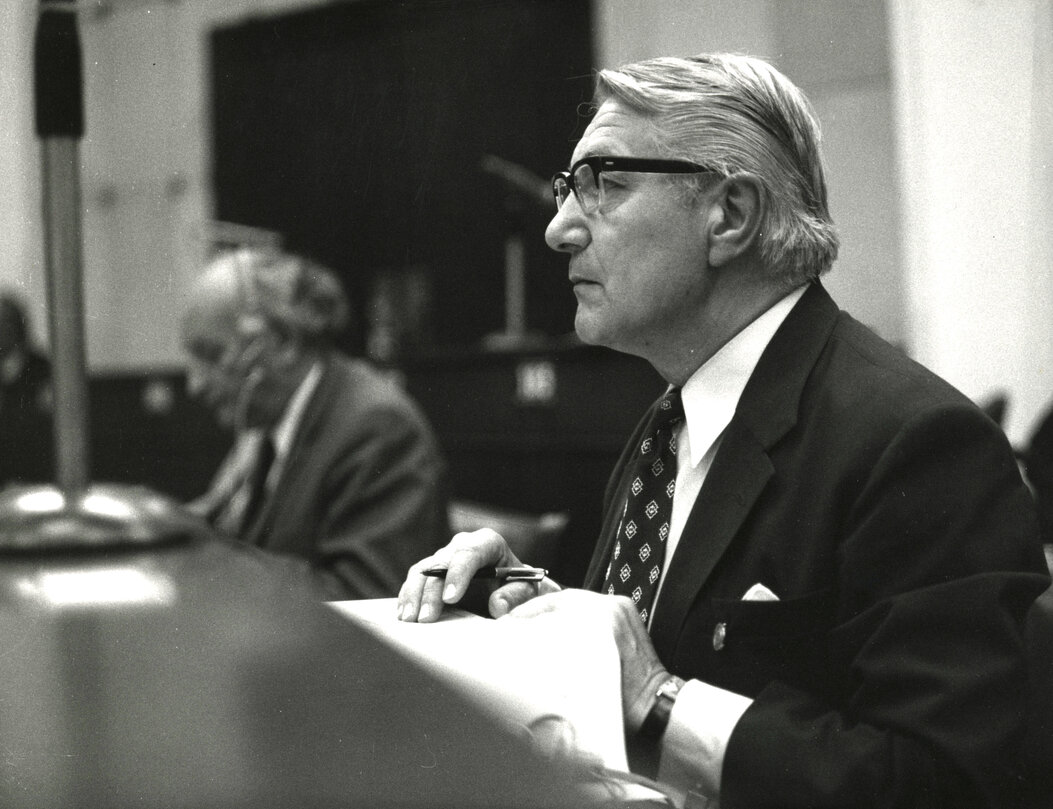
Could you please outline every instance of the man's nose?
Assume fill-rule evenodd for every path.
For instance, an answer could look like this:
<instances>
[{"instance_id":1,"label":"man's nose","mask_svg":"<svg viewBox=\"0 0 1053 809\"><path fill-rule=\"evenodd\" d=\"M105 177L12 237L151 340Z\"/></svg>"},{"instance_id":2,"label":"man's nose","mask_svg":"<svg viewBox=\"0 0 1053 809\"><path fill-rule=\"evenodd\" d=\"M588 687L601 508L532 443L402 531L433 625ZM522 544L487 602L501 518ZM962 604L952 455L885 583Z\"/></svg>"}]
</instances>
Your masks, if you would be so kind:
<instances>
[{"instance_id":1,"label":"man's nose","mask_svg":"<svg viewBox=\"0 0 1053 809\"><path fill-rule=\"evenodd\" d=\"M545 233L545 241L551 249L562 252L574 253L582 249L588 244L591 237L579 204L575 195L571 194L557 211L547 227Z\"/></svg>"}]
</instances>

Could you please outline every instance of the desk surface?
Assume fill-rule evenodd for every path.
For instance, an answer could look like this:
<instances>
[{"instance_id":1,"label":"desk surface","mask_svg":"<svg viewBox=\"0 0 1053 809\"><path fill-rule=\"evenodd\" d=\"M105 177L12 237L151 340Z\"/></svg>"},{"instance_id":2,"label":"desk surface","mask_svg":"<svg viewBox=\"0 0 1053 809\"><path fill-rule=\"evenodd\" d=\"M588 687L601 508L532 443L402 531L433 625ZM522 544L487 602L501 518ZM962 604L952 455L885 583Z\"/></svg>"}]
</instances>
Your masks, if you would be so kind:
<instances>
[{"instance_id":1,"label":"desk surface","mask_svg":"<svg viewBox=\"0 0 1053 809\"><path fill-rule=\"evenodd\" d=\"M542 759L530 745L400 651L298 591L265 557L226 543L202 540L150 552L5 557L0 577L0 705L4 708L0 732L0 805L14 809L79 807L304 807L588 806L576 779L561 762Z\"/></svg>"}]
</instances>

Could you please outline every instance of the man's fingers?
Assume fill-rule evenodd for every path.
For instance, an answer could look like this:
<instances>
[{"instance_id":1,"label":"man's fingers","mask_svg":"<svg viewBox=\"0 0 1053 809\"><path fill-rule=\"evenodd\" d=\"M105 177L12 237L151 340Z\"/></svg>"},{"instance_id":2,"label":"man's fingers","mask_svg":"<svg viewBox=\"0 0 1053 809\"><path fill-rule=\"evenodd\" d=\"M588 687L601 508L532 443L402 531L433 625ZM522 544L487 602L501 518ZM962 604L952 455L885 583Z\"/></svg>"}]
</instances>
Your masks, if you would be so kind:
<instances>
[{"instance_id":1,"label":"man's fingers","mask_svg":"<svg viewBox=\"0 0 1053 809\"><path fill-rule=\"evenodd\" d=\"M478 531L456 534L449 544L431 556L411 566L399 594L398 603L398 617L404 621L430 622L439 619L444 605L457 603L463 598L477 571L484 567L519 564L500 536L491 530L483 529ZM446 571L441 575L424 575L432 568Z\"/></svg>"},{"instance_id":2,"label":"man's fingers","mask_svg":"<svg viewBox=\"0 0 1053 809\"><path fill-rule=\"evenodd\" d=\"M511 582L497 589L491 594L488 604L490 614L495 618L499 618L507 614L512 610L524 604L537 599L538 584L530 582Z\"/></svg>"},{"instance_id":3,"label":"man's fingers","mask_svg":"<svg viewBox=\"0 0 1053 809\"><path fill-rule=\"evenodd\" d=\"M442 578L430 577L424 577L424 582L419 608L416 618L418 622L424 623L436 621L441 616L443 604L442 593L444 584Z\"/></svg>"},{"instance_id":4,"label":"man's fingers","mask_svg":"<svg viewBox=\"0 0 1053 809\"><path fill-rule=\"evenodd\" d=\"M417 574L411 569L408 573L400 589L397 602L397 613L400 620L409 621L416 621L418 616L425 582L424 577Z\"/></svg>"},{"instance_id":5,"label":"man's fingers","mask_svg":"<svg viewBox=\"0 0 1053 809\"><path fill-rule=\"evenodd\" d=\"M447 567L442 551L413 565L407 571L407 576L400 589L397 604L398 618L403 621L434 620L437 616L434 603L438 601L438 609L441 613L441 593L444 580L440 577L425 576L423 571L436 567ZM428 605L428 609L423 609Z\"/></svg>"}]
</instances>

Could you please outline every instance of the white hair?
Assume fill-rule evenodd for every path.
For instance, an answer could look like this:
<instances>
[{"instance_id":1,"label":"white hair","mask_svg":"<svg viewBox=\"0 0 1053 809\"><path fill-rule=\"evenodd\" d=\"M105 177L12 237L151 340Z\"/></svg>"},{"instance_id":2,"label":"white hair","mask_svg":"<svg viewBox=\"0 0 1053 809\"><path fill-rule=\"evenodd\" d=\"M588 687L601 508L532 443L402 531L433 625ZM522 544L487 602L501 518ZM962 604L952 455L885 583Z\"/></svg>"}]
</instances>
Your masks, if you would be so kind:
<instances>
[{"instance_id":1,"label":"white hair","mask_svg":"<svg viewBox=\"0 0 1053 809\"><path fill-rule=\"evenodd\" d=\"M766 220L761 224L760 253L775 278L793 287L829 270L838 253L839 240L828 210L826 186L820 151L820 127L804 94L784 76L763 60L732 54L709 54L686 58L657 58L599 72L595 102L614 99L649 117L659 132L663 155L690 160L712 168L727 177L746 171L760 178L767 197Z\"/></svg>"}]
</instances>

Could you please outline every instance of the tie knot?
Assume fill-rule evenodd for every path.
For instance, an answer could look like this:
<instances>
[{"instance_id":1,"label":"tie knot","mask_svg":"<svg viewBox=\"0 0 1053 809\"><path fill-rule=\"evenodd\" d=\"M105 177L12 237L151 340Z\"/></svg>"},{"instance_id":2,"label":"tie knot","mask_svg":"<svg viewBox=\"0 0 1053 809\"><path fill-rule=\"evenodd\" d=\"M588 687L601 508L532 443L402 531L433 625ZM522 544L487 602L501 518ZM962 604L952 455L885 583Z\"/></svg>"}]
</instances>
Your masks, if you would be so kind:
<instances>
[{"instance_id":1,"label":"tie knot","mask_svg":"<svg viewBox=\"0 0 1053 809\"><path fill-rule=\"evenodd\" d=\"M679 388L674 388L662 397L654 407L649 425L639 446L640 455L649 458L667 446L675 456L675 440L672 434L674 426L684 419L684 412Z\"/></svg>"},{"instance_id":2,"label":"tie knot","mask_svg":"<svg viewBox=\"0 0 1053 809\"><path fill-rule=\"evenodd\" d=\"M659 401L655 411L654 426L655 431L667 428L679 421L684 420L684 412L680 388L673 388Z\"/></svg>"}]
</instances>

